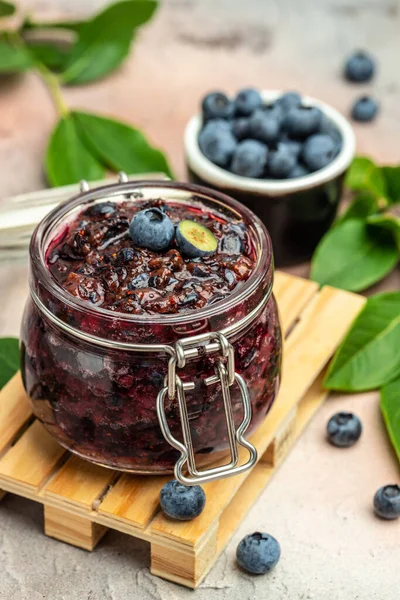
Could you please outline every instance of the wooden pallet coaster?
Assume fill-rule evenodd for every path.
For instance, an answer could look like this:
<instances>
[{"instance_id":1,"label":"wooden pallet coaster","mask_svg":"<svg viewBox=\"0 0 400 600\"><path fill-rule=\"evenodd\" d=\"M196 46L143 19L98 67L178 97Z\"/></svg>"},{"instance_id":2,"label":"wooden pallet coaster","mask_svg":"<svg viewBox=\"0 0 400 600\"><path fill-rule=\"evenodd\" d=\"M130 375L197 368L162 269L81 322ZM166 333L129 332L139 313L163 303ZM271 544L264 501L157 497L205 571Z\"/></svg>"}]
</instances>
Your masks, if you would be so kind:
<instances>
[{"instance_id":1,"label":"wooden pallet coaster","mask_svg":"<svg viewBox=\"0 0 400 600\"><path fill-rule=\"evenodd\" d=\"M252 437L260 458L254 469L238 476L203 485L208 500L204 512L192 522L178 522L168 519L159 509L158 495L162 486L170 477L146 477L119 473L84 461L61 448L33 416L18 373L0 393L0 489L44 504L44 527L47 535L91 551L109 528L146 540L151 543L151 573L195 589L210 569L253 503L327 395L321 385L324 369L365 300L357 295L328 287L319 290L315 283L283 273L277 272L274 288L279 307L285 336L283 377L279 395L265 421Z\"/></svg>"}]
</instances>

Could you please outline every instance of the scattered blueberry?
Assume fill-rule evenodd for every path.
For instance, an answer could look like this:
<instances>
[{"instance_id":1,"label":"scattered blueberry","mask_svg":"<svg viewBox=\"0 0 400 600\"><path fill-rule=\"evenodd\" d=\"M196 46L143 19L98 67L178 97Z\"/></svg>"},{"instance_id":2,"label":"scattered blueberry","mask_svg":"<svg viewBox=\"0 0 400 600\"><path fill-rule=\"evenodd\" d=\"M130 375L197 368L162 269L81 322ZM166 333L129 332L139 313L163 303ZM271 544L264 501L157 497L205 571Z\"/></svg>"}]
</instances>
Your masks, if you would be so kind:
<instances>
[{"instance_id":1,"label":"scattered blueberry","mask_svg":"<svg viewBox=\"0 0 400 600\"><path fill-rule=\"evenodd\" d=\"M331 417L327 425L327 430L328 440L334 445L338 447L349 447L356 443L360 437L362 432L362 426L358 417L352 413L344 412L339 412Z\"/></svg>"},{"instance_id":2,"label":"scattered blueberry","mask_svg":"<svg viewBox=\"0 0 400 600\"><path fill-rule=\"evenodd\" d=\"M241 176L256 178L261 177L265 169L268 156L268 149L266 145L256 140L244 140L238 144L236 151L233 157L231 168L232 172Z\"/></svg>"},{"instance_id":3,"label":"scattered blueberry","mask_svg":"<svg viewBox=\"0 0 400 600\"><path fill-rule=\"evenodd\" d=\"M240 117L233 120L231 125L231 129L233 134L236 138L236 139L240 141L244 139L249 136L250 132L249 123L249 119L245 117Z\"/></svg>"},{"instance_id":4,"label":"scattered blueberry","mask_svg":"<svg viewBox=\"0 0 400 600\"><path fill-rule=\"evenodd\" d=\"M253 574L263 574L268 572L274 568L280 559L281 551L278 541L270 534L256 532L246 536L242 539L237 548L236 555L238 564L245 570Z\"/></svg>"},{"instance_id":5,"label":"scattered blueberry","mask_svg":"<svg viewBox=\"0 0 400 600\"><path fill-rule=\"evenodd\" d=\"M174 519L181 520L191 520L201 514L205 506L206 498L204 491L200 486L187 486L183 485L176 480L173 480L166 483L162 488L160 492L160 504L163 511L166 515Z\"/></svg>"},{"instance_id":6,"label":"scattered blueberry","mask_svg":"<svg viewBox=\"0 0 400 600\"><path fill-rule=\"evenodd\" d=\"M310 172L303 165L298 163L295 166L289 173L287 176L288 179L299 178L297 177L302 177L309 174Z\"/></svg>"},{"instance_id":7,"label":"scattered blueberry","mask_svg":"<svg viewBox=\"0 0 400 600\"><path fill-rule=\"evenodd\" d=\"M268 144L278 140L280 129L280 123L278 119L264 111L260 109L258 110L251 116L249 125L250 133L250 137Z\"/></svg>"},{"instance_id":8,"label":"scattered blueberry","mask_svg":"<svg viewBox=\"0 0 400 600\"><path fill-rule=\"evenodd\" d=\"M129 233L134 243L138 246L146 248L156 252L168 249L175 235L175 228L170 218L158 208L149 208L136 213L129 226Z\"/></svg>"},{"instance_id":9,"label":"scattered blueberry","mask_svg":"<svg viewBox=\"0 0 400 600\"><path fill-rule=\"evenodd\" d=\"M392 520L397 519L400 515L400 486L395 484L382 487L376 492L374 499L374 509L377 515L383 519Z\"/></svg>"},{"instance_id":10,"label":"scattered blueberry","mask_svg":"<svg viewBox=\"0 0 400 600\"><path fill-rule=\"evenodd\" d=\"M251 115L254 111L262 106L263 102L261 97L258 91L254 89L250 88L246 88L239 91L236 96L234 101L235 111L236 116L247 116Z\"/></svg>"},{"instance_id":11,"label":"scattered blueberry","mask_svg":"<svg viewBox=\"0 0 400 600\"><path fill-rule=\"evenodd\" d=\"M288 110L284 120L284 128L291 137L300 138L304 138L316 132L319 128L322 116L322 113L320 109L316 107L305 107L301 106L299 107L293 107Z\"/></svg>"},{"instance_id":12,"label":"scattered blueberry","mask_svg":"<svg viewBox=\"0 0 400 600\"><path fill-rule=\"evenodd\" d=\"M228 119L233 116L234 108L233 102L222 92L212 92L205 96L202 102L202 107L203 121L206 122L211 119Z\"/></svg>"},{"instance_id":13,"label":"scattered blueberry","mask_svg":"<svg viewBox=\"0 0 400 600\"><path fill-rule=\"evenodd\" d=\"M276 100L276 104L282 107L283 111L287 111L292 108L301 107L302 99L300 94L296 92L292 91L293 92L286 92Z\"/></svg>"},{"instance_id":14,"label":"scattered blueberry","mask_svg":"<svg viewBox=\"0 0 400 600\"><path fill-rule=\"evenodd\" d=\"M330 136L323 134L316 134L309 137L304 144L303 151L303 159L305 164L311 171L315 171L327 166L334 159L337 154L337 146Z\"/></svg>"},{"instance_id":15,"label":"scattered blueberry","mask_svg":"<svg viewBox=\"0 0 400 600\"><path fill-rule=\"evenodd\" d=\"M132 290L149 287L149 278L148 274L144 273L141 273L137 275L128 283L128 289Z\"/></svg>"},{"instance_id":16,"label":"scattered blueberry","mask_svg":"<svg viewBox=\"0 0 400 600\"><path fill-rule=\"evenodd\" d=\"M363 96L354 102L351 110L351 114L352 118L356 121L363 122L368 122L373 120L376 116L378 112L379 108L378 103L372 98L367 96Z\"/></svg>"},{"instance_id":17,"label":"scattered blueberry","mask_svg":"<svg viewBox=\"0 0 400 600\"><path fill-rule=\"evenodd\" d=\"M201 131L199 135L199 145L204 155L212 162L221 167L227 167L230 162L237 145L236 139L231 132L222 128L221 125L216 125L214 121L209 121Z\"/></svg>"},{"instance_id":18,"label":"scattered blueberry","mask_svg":"<svg viewBox=\"0 0 400 600\"><path fill-rule=\"evenodd\" d=\"M214 253L218 246L218 240L208 228L195 221L189 220L181 220L176 229L176 240L182 254L190 258L194 258L209 255Z\"/></svg>"},{"instance_id":19,"label":"scattered blueberry","mask_svg":"<svg viewBox=\"0 0 400 600\"><path fill-rule=\"evenodd\" d=\"M109 202L102 202L100 203L94 204L87 209L84 214L88 216L105 216L109 217L115 213L116 209L114 204Z\"/></svg>"},{"instance_id":20,"label":"scattered blueberry","mask_svg":"<svg viewBox=\"0 0 400 600\"><path fill-rule=\"evenodd\" d=\"M286 177L292 170L295 166L297 161L295 156L285 144L279 144L276 150L270 153L269 157L268 166L269 174L273 177L281 179Z\"/></svg>"},{"instance_id":21,"label":"scattered blueberry","mask_svg":"<svg viewBox=\"0 0 400 600\"><path fill-rule=\"evenodd\" d=\"M375 71L375 62L371 55L364 51L357 51L346 60L344 68L344 74L346 79L353 82L366 82L371 80Z\"/></svg>"}]
</instances>

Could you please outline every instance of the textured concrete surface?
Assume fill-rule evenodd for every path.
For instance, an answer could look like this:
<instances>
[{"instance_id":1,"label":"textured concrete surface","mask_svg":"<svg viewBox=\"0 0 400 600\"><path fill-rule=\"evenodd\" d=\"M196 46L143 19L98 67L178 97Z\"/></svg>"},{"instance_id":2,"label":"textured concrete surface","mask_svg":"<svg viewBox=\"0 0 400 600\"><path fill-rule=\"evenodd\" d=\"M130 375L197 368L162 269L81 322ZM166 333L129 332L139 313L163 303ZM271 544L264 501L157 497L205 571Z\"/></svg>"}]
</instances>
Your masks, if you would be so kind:
<instances>
[{"instance_id":1,"label":"textured concrete surface","mask_svg":"<svg viewBox=\"0 0 400 600\"><path fill-rule=\"evenodd\" d=\"M373 494L380 485L399 480L398 467L385 435L378 407L378 394L331 397L310 425L275 478L261 496L199 590L194 592L149 576L149 545L110 531L92 555L43 536L41 506L9 495L0 504L0 600L182 600L186 598L249 600L395 600L399 599L400 523L387 523L374 518L371 508ZM346 113L353 97L372 89L382 102L382 114L373 126L356 126L359 152L373 155L380 161L399 162L400 113L398 69L400 10L399 0L282 0L278 1L250 0L165 0L155 21L141 35L130 60L107 80L89 86L67 89L65 95L71 106L112 114L142 126L153 140L167 151L178 174L184 176L181 138L185 122L196 109L200 95L206 90L218 87L233 91L245 83L274 88L297 88L330 102ZM40 159L56 116L45 89L33 74L0 86L0 170L2 178L1 196L44 187ZM234 559L236 544L244 534L262 529L276 536L282 545L282 559L273 573L263 577L251 577L237 570ZM26 267L0 267L0 334L17 334L27 291ZM350 451L331 448L323 439L327 418L338 409L355 410L362 420L365 429L360 443ZM344 55L358 46L368 46L379 58L379 77L371 86L356 87L343 84L339 70ZM25 0L19 3L43 17L79 17L104 3L97 0ZM398 271L382 285L386 288L399 288L400 279ZM294 269L298 273L306 274L306 265Z\"/></svg>"}]
</instances>

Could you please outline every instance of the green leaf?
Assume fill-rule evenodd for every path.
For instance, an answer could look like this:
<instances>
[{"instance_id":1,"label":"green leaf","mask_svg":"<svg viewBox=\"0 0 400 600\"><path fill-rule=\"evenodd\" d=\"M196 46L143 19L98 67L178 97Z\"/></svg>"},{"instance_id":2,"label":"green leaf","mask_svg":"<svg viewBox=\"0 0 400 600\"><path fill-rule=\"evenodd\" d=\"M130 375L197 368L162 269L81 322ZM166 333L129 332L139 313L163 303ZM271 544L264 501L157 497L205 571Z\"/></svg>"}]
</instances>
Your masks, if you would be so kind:
<instances>
[{"instance_id":1,"label":"green leaf","mask_svg":"<svg viewBox=\"0 0 400 600\"><path fill-rule=\"evenodd\" d=\"M74 119L70 114L60 119L51 136L46 155L45 162L45 167L47 179L52 186L58 186L76 183L83 179L92 180L97 180L102 178L104 174L104 168L87 148L81 138L78 131Z\"/></svg>"},{"instance_id":2,"label":"green leaf","mask_svg":"<svg viewBox=\"0 0 400 600\"><path fill-rule=\"evenodd\" d=\"M400 462L400 378L397 379L386 385L381 390L381 400L380 404L381 410L388 433L391 442Z\"/></svg>"},{"instance_id":3,"label":"green leaf","mask_svg":"<svg viewBox=\"0 0 400 600\"><path fill-rule=\"evenodd\" d=\"M350 219L362 219L377 212L378 210L378 202L376 196L369 192L364 191L358 194L347 208L343 214L339 216L335 222L335 226L338 224Z\"/></svg>"},{"instance_id":4,"label":"green leaf","mask_svg":"<svg viewBox=\"0 0 400 600\"><path fill-rule=\"evenodd\" d=\"M20 367L20 361L19 342L17 338L13 338L0 338L0 389L10 380Z\"/></svg>"},{"instance_id":5,"label":"green leaf","mask_svg":"<svg viewBox=\"0 0 400 600\"><path fill-rule=\"evenodd\" d=\"M386 182L387 194L392 204L393 203L400 203L400 166L392 167L394 166L386 166L382 167L382 171L384 178Z\"/></svg>"},{"instance_id":6,"label":"green leaf","mask_svg":"<svg viewBox=\"0 0 400 600\"><path fill-rule=\"evenodd\" d=\"M20 45L10 36L4 34L0 36L0 74L10 74L24 71L32 66L32 61L31 57L24 47Z\"/></svg>"},{"instance_id":7,"label":"green leaf","mask_svg":"<svg viewBox=\"0 0 400 600\"><path fill-rule=\"evenodd\" d=\"M72 31L76 33L79 33L82 27L87 21L71 21L49 22L35 22L32 18L28 16L24 21L21 27L20 31L24 32L31 30L41 30L48 31L58 29L62 29Z\"/></svg>"},{"instance_id":8,"label":"green leaf","mask_svg":"<svg viewBox=\"0 0 400 600\"><path fill-rule=\"evenodd\" d=\"M0 17L5 17L13 15L15 13L16 9L15 5L9 2L1 0L0 3Z\"/></svg>"},{"instance_id":9,"label":"green leaf","mask_svg":"<svg viewBox=\"0 0 400 600\"><path fill-rule=\"evenodd\" d=\"M367 288L387 275L395 266L399 257L399 252L394 241L390 235L383 235L381 231L369 227L365 221L360 219L349 219L329 230L317 247L312 259L311 272L311 279L323 285L327 284L351 291L360 291Z\"/></svg>"},{"instance_id":10,"label":"green leaf","mask_svg":"<svg viewBox=\"0 0 400 600\"><path fill-rule=\"evenodd\" d=\"M349 392L375 389L388 383L400 375L400 292L391 292L376 295L369 298L363 309L354 322L337 352L328 370L324 384L326 388Z\"/></svg>"},{"instance_id":11,"label":"green leaf","mask_svg":"<svg viewBox=\"0 0 400 600\"><path fill-rule=\"evenodd\" d=\"M113 171L124 171L129 174L136 174L155 171L163 172L172 177L171 170L163 153L159 150L152 147L140 131L122 122L91 114L80 112L74 112L73 117L80 133L88 148L97 156L98 160L106 165Z\"/></svg>"},{"instance_id":12,"label":"green leaf","mask_svg":"<svg viewBox=\"0 0 400 600\"><path fill-rule=\"evenodd\" d=\"M113 4L91 20L83 24L79 31L79 38L72 50L64 72L62 78L63 83L74 84L83 84L101 78L117 68L128 54L133 35L134 29L142 25L152 17L157 5L156 0L129 0Z\"/></svg>"},{"instance_id":13,"label":"green leaf","mask_svg":"<svg viewBox=\"0 0 400 600\"><path fill-rule=\"evenodd\" d=\"M347 174L345 183L350 189L358 191L367 191L375 194L378 198L387 197L387 190L385 177L380 167L377 166L373 161L366 157L356 157L353 161Z\"/></svg>"},{"instance_id":14,"label":"green leaf","mask_svg":"<svg viewBox=\"0 0 400 600\"><path fill-rule=\"evenodd\" d=\"M34 42L27 42L27 47L36 60L43 64L53 71L60 71L63 67L69 54L53 43L36 41Z\"/></svg>"},{"instance_id":15,"label":"green leaf","mask_svg":"<svg viewBox=\"0 0 400 600\"><path fill-rule=\"evenodd\" d=\"M367 223L373 226L389 231L393 238L400 252L400 206L392 206L392 208L382 214L372 215L367 218Z\"/></svg>"}]
</instances>

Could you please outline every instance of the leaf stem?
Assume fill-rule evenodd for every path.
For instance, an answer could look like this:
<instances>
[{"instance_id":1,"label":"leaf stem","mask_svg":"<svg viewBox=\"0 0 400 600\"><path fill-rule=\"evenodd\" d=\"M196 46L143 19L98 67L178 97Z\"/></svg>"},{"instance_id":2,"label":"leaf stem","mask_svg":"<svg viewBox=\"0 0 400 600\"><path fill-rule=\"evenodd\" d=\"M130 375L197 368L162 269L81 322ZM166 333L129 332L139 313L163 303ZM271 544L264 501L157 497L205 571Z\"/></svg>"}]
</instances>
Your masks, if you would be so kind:
<instances>
[{"instance_id":1,"label":"leaf stem","mask_svg":"<svg viewBox=\"0 0 400 600\"><path fill-rule=\"evenodd\" d=\"M42 64L37 64L36 69L41 78L46 85L53 100L56 108L61 116L64 117L69 114L69 109L65 102L62 94L60 82L58 77L54 74Z\"/></svg>"}]
</instances>

